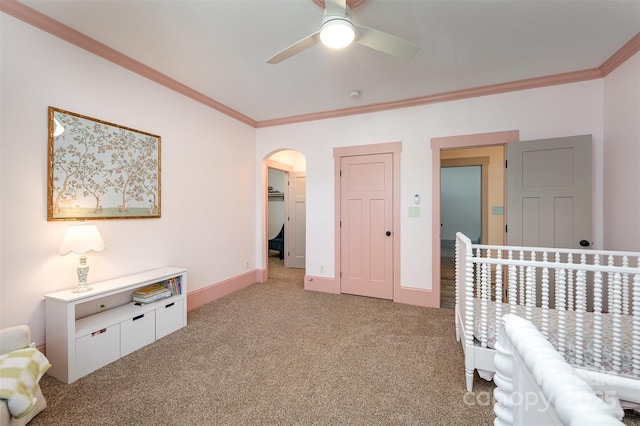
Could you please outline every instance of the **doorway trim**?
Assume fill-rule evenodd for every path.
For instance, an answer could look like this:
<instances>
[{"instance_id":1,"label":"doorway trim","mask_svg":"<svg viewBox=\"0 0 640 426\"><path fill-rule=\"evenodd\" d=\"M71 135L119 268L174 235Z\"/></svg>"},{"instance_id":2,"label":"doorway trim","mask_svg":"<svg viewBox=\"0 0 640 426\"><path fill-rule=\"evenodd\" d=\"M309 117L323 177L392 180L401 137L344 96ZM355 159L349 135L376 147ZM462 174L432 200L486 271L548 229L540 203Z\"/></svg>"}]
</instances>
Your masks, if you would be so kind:
<instances>
[{"instance_id":1,"label":"doorway trim","mask_svg":"<svg viewBox=\"0 0 640 426\"><path fill-rule=\"evenodd\" d=\"M515 142L519 141L519 130L474 134L445 137L431 138L432 160L432 287L434 300L431 301L437 304L432 306L440 306L441 267L440 262L441 251L440 246L441 242L440 191L440 184L441 150L500 145L505 145L510 142Z\"/></svg>"}]
</instances>

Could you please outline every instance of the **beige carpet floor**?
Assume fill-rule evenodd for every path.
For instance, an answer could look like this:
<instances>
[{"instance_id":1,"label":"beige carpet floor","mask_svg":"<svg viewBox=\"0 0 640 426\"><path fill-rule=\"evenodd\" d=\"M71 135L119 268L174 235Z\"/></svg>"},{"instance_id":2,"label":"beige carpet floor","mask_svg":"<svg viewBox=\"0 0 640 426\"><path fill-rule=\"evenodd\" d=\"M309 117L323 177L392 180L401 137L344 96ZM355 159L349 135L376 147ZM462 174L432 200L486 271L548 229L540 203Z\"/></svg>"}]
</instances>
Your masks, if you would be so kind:
<instances>
[{"instance_id":1,"label":"beige carpet floor","mask_svg":"<svg viewBox=\"0 0 640 426\"><path fill-rule=\"evenodd\" d=\"M50 406L32 421L31 425L468 425L493 424L492 384L476 378L472 395L465 391L462 348L454 339L453 310L424 308L356 296L323 294L303 290L303 270L278 268L278 260L271 258L269 283L254 285L189 312L186 327L68 385L45 375L40 384Z\"/></svg>"}]
</instances>

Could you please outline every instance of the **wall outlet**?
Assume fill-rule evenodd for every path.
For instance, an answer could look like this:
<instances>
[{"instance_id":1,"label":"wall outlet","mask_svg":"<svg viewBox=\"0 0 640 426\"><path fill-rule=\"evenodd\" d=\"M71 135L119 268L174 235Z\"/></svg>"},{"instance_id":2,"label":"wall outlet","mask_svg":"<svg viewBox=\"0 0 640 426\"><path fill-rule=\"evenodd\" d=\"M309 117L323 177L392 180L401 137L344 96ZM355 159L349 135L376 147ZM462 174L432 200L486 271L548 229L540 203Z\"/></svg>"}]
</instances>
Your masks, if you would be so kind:
<instances>
[{"instance_id":1,"label":"wall outlet","mask_svg":"<svg viewBox=\"0 0 640 426\"><path fill-rule=\"evenodd\" d=\"M249 261L245 259L244 264L245 269L248 270L249 268Z\"/></svg>"},{"instance_id":2,"label":"wall outlet","mask_svg":"<svg viewBox=\"0 0 640 426\"><path fill-rule=\"evenodd\" d=\"M102 312L107 310L107 308L106 303L102 302L98 302L96 306L96 311L97 313Z\"/></svg>"},{"instance_id":3,"label":"wall outlet","mask_svg":"<svg viewBox=\"0 0 640 426\"><path fill-rule=\"evenodd\" d=\"M319 267L319 272L321 273L325 273L325 267L322 263Z\"/></svg>"}]
</instances>

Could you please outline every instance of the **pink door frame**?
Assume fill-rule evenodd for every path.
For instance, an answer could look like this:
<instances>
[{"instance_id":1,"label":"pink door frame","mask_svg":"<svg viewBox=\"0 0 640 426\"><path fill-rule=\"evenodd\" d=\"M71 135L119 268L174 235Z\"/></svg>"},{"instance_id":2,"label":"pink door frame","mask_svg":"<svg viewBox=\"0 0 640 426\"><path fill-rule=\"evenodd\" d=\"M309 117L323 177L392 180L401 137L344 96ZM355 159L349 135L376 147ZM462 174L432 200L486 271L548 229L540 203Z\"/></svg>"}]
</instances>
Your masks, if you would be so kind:
<instances>
[{"instance_id":1,"label":"pink door frame","mask_svg":"<svg viewBox=\"0 0 640 426\"><path fill-rule=\"evenodd\" d=\"M432 233L433 237L432 244L432 286L434 299L433 302L438 301L436 306L440 306L440 282L441 278L440 263L441 252L440 231L441 226L440 207L440 184L441 150L468 148L486 146L505 145L510 142L515 142L519 141L519 130L506 131L435 138L431 138L432 160Z\"/></svg>"}]
</instances>

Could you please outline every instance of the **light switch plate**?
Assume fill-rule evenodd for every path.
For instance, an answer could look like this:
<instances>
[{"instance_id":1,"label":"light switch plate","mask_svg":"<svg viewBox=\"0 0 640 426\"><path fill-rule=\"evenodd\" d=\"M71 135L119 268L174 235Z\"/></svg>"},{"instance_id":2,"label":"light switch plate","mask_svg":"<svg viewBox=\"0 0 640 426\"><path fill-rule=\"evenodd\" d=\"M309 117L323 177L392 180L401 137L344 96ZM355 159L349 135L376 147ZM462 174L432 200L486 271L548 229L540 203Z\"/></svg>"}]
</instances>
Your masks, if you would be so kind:
<instances>
[{"instance_id":1,"label":"light switch plate","mask_svg":"<svg viewBox=\"0 0 640 426\"><path fill-rule=\"evenodd\" d=\"M410 206L408 209L408 217L420 217L420 207L418 206Z\"/></svg>"}]
</instances>

